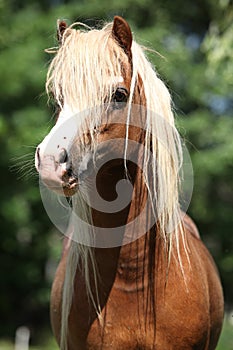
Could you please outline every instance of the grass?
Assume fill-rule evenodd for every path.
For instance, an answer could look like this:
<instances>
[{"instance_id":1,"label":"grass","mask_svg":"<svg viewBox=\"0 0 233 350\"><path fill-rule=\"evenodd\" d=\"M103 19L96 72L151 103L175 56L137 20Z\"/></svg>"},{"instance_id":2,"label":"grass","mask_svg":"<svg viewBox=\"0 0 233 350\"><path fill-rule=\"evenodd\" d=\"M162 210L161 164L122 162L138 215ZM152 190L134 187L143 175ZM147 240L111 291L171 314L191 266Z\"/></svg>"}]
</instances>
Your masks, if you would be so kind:
<instances>
[{"instance_id":1,"label":"grass","mask_svg":"<svg viewBox=\"0 0 233 350\"><path fill-rule=\"evenodd\" d=\"M219 341L218 345L216 349L217 350L233 350L233 313L232 313L227 316L226 316L224 321L223 328Z\"/></svg>"},{"instance_id":2,"label":"grass","mask_svg":"<svg viewBox=\"0 0 233 350\"><path fill-rule=\"evenodd\" d=\"M218 345L216 349L217 350L233 350L233 314L225 318L223 328ZM47 341L42 344L35 346L30 346L30 350L59 350L57 345L53 337L52 338L50 337ZM14 346L12 342L5 340L0 340L0 350L14 350ZM232 320L229 319L231 318Z\"/></svg>"},{"instance_id":3,"label":"grass","mask_svg":"<svg viewBox=\"0 0 233 350\"><path fill-rule=\"evenodd\" d=\"M52 337L48 339L47 340L47 341L42 343L42 344L35 346L30 346L29 350L59 350L59 349L56 343L54 338ZM2 340L1 342L0 340L0 350L14 350L14 345L12 342L8 341L6 341Z\"/></svg>"}]
</instances>

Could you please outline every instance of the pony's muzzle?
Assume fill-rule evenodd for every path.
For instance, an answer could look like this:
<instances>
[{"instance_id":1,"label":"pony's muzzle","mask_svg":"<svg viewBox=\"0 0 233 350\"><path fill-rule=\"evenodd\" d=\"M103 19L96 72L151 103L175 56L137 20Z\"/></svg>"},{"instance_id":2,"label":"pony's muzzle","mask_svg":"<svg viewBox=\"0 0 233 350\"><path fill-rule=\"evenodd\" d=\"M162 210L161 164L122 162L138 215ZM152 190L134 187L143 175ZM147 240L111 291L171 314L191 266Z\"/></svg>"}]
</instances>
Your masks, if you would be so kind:
<instances>
[{"instance_id":1,"label":"pony's muzzle","mask_svg":"<svg viewBox=\"0 0 233 350\"><path fill-rule=\"evenodd\" d=\"M36 150L35 159L35 166L38 172L43 183L50 189L62 195L69 196L73 195L76 191L78 186L77 179L73 175L71 163L69 160L68 153L65 148L60 149L54 157L54 155L44 154L39 145Z\"/></svg>"},{"instance_id":2,"label":"pony's muzzle","mask_svg":"<svg viewBox=\"0 0 233 350\"><path fill-rule=\"evenodd\" d=\"M56 156L53 156L56 163L60 164L59 165L64 163L68 163L68 154L66 150L67 149L62 148L58 153ZM46 156L46 155L41 154L41 150L39 146L36 148L35 161L35 166L38 172L40 172L40 169L42 165L42 159L47 157Z\"/></svg>"}]
</instances>

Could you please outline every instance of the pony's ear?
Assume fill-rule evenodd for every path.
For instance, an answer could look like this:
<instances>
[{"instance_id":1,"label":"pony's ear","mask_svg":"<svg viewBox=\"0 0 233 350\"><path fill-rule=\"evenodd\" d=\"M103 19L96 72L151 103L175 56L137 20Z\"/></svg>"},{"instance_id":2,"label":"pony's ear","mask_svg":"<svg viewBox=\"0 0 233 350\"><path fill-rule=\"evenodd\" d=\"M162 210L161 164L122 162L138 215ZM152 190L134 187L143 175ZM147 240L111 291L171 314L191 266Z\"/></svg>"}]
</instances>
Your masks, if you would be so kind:
<instances>
[{"instance_id":1,"label":"pony's ear","mask_svg":"<svg viewBox=\"0 0 233 350\"><path fill-rule=\"evenodd\" d=\"M57 23L57 37L59 44L61 44L64 31L67 29L67 25L65 21L62 21L58 20Z\"/></svg>"},{"instance_id":2,"label":"pony's ear","mask_svg":"<svg viewBox=\"0 0 233 350\"><path fill-rule=\"evenodd\" d=\"M114 18L112 30L112 34L119 44L124 50L129 57L130 59L131 57L131 53L132 37L132 33L128 23L121 17L119 16L115 16Z\"/></svg>"}]
</instances>

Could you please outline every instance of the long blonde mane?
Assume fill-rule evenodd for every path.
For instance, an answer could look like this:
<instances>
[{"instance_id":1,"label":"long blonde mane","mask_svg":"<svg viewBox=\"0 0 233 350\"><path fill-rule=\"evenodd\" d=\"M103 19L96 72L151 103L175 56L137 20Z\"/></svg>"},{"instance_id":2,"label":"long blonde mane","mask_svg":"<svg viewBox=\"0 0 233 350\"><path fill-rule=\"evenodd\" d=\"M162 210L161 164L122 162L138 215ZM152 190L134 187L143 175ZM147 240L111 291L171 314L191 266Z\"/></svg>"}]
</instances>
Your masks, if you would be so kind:
<instances>
[{"instance_id":1,"label":"long blonde mane","mask_svg":"<svg viewBox=\"0 0 233 350\"><path fill-rule=\"evenodd\" d=\"M179 236L184 231L180 229L179 182L179 173L182 163L182 150L180 138L174 124L174 117L172 112L170 95L164 84L158 77L155 71L146 57L142 47L133 40L132 47L132 68L133 66L129 103L133 101L133 97L139 75L142 80L146 102L146 123L145 148L144 161L144 173L146 180L148 176L149 149L156 155L156 162L151 165L153 176L153 184L149 191L150 197L155 200L156 212L161 212L158 218L159 232L165 243L170 257L173 246L172 242L175 242L179 258ZM127 56L114 39L112 35L112 23L109 23L100 30L90 30L81 24L74 24L82 29L76 30L73 25L66 29L63 35L61 46L57 49L56 54L49 67L46 86L48 94L52 94L62 110L64 105L69 105L74 113L98 106L104 103L110 103L111 94L117 83L108 77L121 77L123 68L129 65ZM94 270L95 263L92 258L91 248L80 246L76 243L72 243L67 260L67 269L63 292L62 317L60 346L62 350L67 350L68 320L72 299L72 287L78 262L80 258L84 261L87 288L90 298L92 298L88 276L88 260L91 259ZM93 119L85 120L90 130L101 121L97 120ZM130 111L125 124L130 125ZM96 312L100 315L97 300ZM161 171L157 173L157 166ZM110 97L106 102L106 96ZM161 117L155 118L155 114ZM160 137L164 141L160 143Z\"/></svg>"}]
</instances>

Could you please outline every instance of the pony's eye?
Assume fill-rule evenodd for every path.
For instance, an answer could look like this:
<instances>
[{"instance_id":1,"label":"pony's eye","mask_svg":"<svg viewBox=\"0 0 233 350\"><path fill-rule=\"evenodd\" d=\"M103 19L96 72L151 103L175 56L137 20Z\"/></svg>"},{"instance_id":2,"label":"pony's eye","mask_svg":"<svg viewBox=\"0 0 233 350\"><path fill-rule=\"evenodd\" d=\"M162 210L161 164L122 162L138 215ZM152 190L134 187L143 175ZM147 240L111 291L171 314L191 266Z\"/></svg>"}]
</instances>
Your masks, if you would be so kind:
<instances>
[{"instance_id":1,"label":"pony's eye","mask_svg":"<svg viewBox=\"0 0 233 350\"><path fill-rule=\"evenodd\" d=\"M124 88L117 88L117 90L113 93L112 98L112 102L125 103L127 102L128 96L128 91Z\"/></svg>"}]
</instances>

